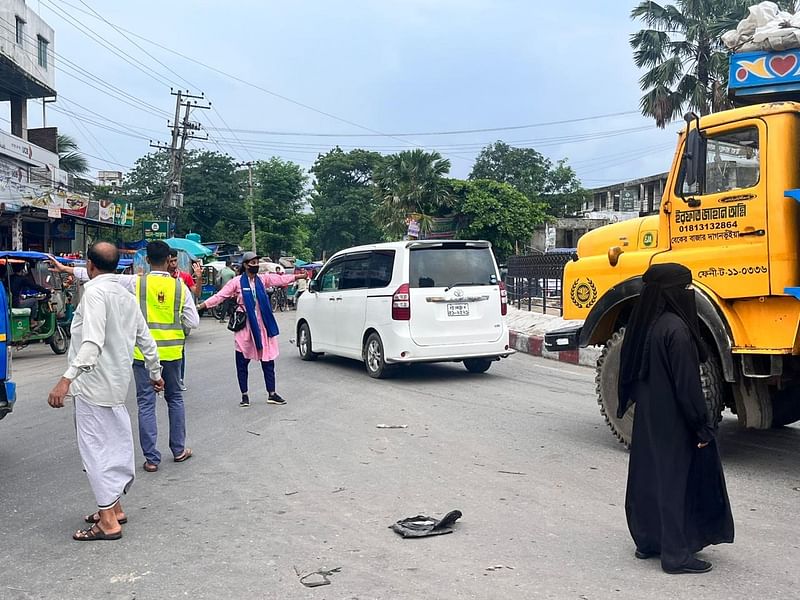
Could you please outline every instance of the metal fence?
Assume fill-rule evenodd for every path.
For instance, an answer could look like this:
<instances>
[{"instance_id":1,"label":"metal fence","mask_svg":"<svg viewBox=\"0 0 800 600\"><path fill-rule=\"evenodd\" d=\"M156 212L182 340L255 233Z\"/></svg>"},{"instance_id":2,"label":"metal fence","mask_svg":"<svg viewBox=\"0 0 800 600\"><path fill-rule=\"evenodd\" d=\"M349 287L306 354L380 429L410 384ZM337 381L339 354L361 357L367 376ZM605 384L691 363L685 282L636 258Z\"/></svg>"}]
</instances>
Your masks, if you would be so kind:
<instances>
[{"instance_id":1,"label":"metal fence","mask_svg":"<svg viewBox=\"0 0 800 600\"><path fill-rule=\"evenodd\" d=\"M555 253L508 257L507 272L504 277L509 300L512 305L529 310L540 309L544 313L551 311L557 311L562 315L562 284L564 267L572 259L570 254Z\"/></svg>"}]
</instances>

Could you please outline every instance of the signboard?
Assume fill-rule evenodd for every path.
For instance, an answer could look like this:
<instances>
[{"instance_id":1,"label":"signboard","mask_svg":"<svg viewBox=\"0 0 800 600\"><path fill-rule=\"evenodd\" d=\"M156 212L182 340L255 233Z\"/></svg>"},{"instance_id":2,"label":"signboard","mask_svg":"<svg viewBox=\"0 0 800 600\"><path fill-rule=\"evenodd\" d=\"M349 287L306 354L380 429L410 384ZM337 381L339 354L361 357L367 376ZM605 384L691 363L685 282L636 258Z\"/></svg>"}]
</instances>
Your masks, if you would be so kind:
<instances>
[{"instance_id":1,"label":"signboard","mask_svg":"<svg viewBox=\"0 0 800 600\"><path fill-rule=\"evenodd\" d=\"M730 58L729 65L729 91L734 97L797 91L800 87L800 50L794 49L783 52L758 51L733 54Z\"/></svg>"},{"instance_id":2,"label":"signboard","mask_svg":"<svg viewBox=\"0 0 800 600\"><path fill-rule=\"evenodd\" d=\"M169 229L168 225L169 225L168 221L143 221L144 238L146 241L161 240L167 239L169 235L168 231Z\"/></svg>"},{"instance_id":3,"label":"signboard","mask_svg":"<svg viewBox=\"0 0 800 600\"><path fill-rule=\"evenodd\" d=\"M631 212L635 210L636 201L638 201L639 193L638 189L625 189L621 192L620 199L620 211L625 212Z\"/></svg>"},{"instance_id":4,"label":"signboard","mask_svg":"<svg viewBox=\"0 0 800 600\"><path fill-rule=\"evenodd\" d=\"M60 220L60 221L51 223L50 236L54 239L62 239L75 240L75 222L72 220Z\"/></svg>"},{"instance_id":5,"label":"signboard","mask_svg":"<svg viewBox=\"0 0 800 600\"><path fill-rule=\"evenodd\" d=\"M407 235L409 237L418 238L420 233L420 225L418 221L412 219L408 224Z\"/></svg>"},{"instance_id":6,"label":"signboard","mask_svg":"<svg viewBox=\"0 0 800 600\"><path fill-rule=\"evenodd\" d=\"M23 139L0 130L0 148L3 154L29 165L38 166L46 166L57 167L59 163L58 155L33 144Z\"/></svg>"}]
</instances>

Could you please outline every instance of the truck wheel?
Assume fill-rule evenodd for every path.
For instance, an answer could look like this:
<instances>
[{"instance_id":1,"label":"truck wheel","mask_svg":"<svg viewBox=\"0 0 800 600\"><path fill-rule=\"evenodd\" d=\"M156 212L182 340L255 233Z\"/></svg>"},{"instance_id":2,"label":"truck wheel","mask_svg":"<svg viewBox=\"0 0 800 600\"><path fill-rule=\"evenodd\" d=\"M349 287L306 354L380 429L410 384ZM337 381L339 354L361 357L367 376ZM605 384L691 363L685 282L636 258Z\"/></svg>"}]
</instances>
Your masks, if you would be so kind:
<instances>
[{"instance_id":1,"label":"truck wheel","mask_svg":"<svg viewBox=\"0 0 800 600\"><path fill-rule=\"evenodd\" d=\"M51 348L55 354L60 355L66 353L69 345L69 339L65 331L61 326L57 326L53 336L50 337L48 341Z\"/></svg>"},{"instance_id":2,"label":"truck wheel","mask_svg":"<svg viewBox=\"0 0 800 600\"><path fill-rule=\"evenodd\" d=\"M613 435L627 448L629 448L631 439L635 406L631 406L622 418L618 418L616 414L618 403L618 382L622 343L625 329L621 328L612 335L603 348L597 362L595 383L596 381L597 400L602 414Z\"/></svg>"},{"instance_id":3,"label":"truck wheel","mask_svg":"<svg viewBox=\"0 0 800 600\"><path fill-rule=\"evenodd\" d=\"M635 405L631 406L620 420L616 415L618 400L618 381L622 344L625 328L622 328L613 334L604 347L597 363L596 378L598 401L600 411L613 434L626 448L630 447L635 409ZM724 380L719 359L715 351L706 346L709 359L700 366L701 383L710 417L714 424L718 424L722 417Z\"/></svg>"}]
</instances>

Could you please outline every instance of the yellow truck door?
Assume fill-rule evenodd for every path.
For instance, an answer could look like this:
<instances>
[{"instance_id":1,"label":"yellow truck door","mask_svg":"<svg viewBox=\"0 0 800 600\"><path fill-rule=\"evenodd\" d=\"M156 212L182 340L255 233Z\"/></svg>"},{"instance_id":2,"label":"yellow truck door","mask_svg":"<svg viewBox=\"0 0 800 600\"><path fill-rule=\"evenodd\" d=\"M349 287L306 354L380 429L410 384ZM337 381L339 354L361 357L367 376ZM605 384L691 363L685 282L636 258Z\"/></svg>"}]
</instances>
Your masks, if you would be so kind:
<instances>
[{"instance_id":1,"label":"yellow truck door","mask_svg":"<svg viewBox=\"0 0 800 600\"><path fill-rule=\"evenodd\" d=\"M668 192L672 200L669 218L671 251L657 256L653 262L679 262L691 269L695 278L723 298L735 298L765 296L770 294L767 224L767 173L766 169L767 129L764 120L754 118L705 129L704 133L706 140L705 169L701 168L702 180L698 186L685 185L682 169Z\"/></svg>"}]
</instances>

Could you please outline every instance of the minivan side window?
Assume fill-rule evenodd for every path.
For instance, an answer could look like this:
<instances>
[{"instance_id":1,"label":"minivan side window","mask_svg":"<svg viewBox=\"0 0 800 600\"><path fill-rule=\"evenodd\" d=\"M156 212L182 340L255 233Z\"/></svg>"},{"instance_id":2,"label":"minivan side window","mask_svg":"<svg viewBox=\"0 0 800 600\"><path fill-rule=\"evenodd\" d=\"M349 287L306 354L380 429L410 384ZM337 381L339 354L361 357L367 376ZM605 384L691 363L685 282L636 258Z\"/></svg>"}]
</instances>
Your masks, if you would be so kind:
<instances>
[{"instance_id":1,"label":"minivan side window","mask_svg":"<svg viewBox=\"0 0 800 600\"><path fill-rule=\"evenodd\" d=\"M388 286L392 279L395 255L395 251L392 250L388 251L375 251L371 253L371 258L369 268L369 288L382 288Z\"/></svg>"},{"instance_id":2,"label":"minivan side window","mask_svg":"<svg viewBox=\"0 0 800 600\"><path fill-rule=\"evenodd\" d=\"M328 292L337 291L342 277L342 273L344 266L344 261L338 261L328 266L324 271L320 273L319 278L320 282L319 287L319 292Z\"/></svg>"},{"instance_id":3,"label":"minivan side window","mask_svg":"<svg viewBox=\"0 0 800 600\"><path fill-rule=\"evenodd\" d=\"M343 264L343 268L339 290L359 289L367 287L370 259L369 253L363 253L345 257Z\"/></svg>"}]
</instances>

